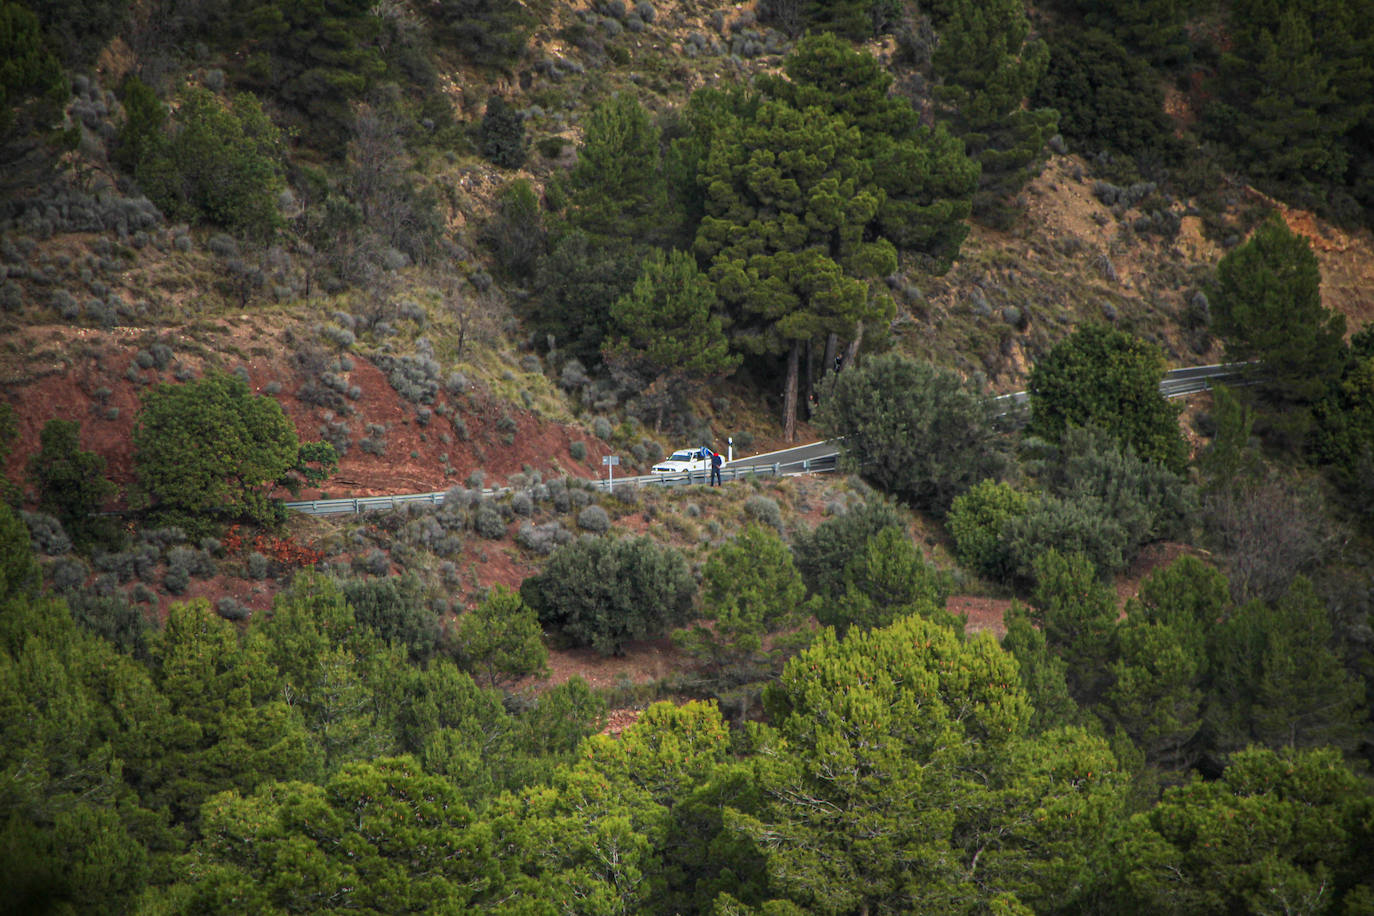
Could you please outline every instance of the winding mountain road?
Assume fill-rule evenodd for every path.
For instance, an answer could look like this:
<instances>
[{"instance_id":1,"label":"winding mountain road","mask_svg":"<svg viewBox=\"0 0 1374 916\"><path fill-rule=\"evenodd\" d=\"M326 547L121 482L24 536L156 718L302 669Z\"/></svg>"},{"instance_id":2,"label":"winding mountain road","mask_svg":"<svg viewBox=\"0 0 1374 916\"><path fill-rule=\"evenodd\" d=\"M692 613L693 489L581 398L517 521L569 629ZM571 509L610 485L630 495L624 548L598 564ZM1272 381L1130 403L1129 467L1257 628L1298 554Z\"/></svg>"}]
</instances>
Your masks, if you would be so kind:
<instances>
[{"instance_id":1,"label":"winding mountain road","mask_svg":"<svg viewBox=\"0 0 1374 916\"><path fill-rule=\"evenodd\" d=\"M834 471L840 450L833 440L809 443L782 450L737 459L723 466L722 477L726 481L753 476L776 476ZM313 515L355 514L365 511L395 509L410 503L442 505L445 491L399 495L286 502L287 510ZM1241 367L1233 363L1171 369L1158 386L1166 398L1184 397L1210 390L1212 380L1237 374ZM618 486L674 486L707 483L708 471L690 473L623 477L608 481L604 478L589 482L599 489L606 490ZM1010 415L1029 409L1029 394L1022 391L998 396L992 400L1005 408L998 415ZM486 491L495 494L504 492L509 488L498 488Z\"/></svg>"}]
</instances>

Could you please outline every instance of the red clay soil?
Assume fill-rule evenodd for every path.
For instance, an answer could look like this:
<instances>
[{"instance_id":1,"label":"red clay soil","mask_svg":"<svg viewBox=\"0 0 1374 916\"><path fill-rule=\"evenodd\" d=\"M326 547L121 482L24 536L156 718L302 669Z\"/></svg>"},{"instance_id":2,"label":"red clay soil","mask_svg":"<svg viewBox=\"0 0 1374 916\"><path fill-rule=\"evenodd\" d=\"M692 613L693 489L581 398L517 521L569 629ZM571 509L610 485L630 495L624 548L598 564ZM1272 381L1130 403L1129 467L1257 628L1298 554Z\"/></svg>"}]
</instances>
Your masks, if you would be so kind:
<instances>
[{"instance_id":1,"label":"red clay soil","mask_svg":"<svg viewBox=\"0 0 1374 916\"><path fill-rule=\"evenodd\" d=\"M416 407L397 395L382 372L365 358L353 356L354 367L348 374L348 384L360 388L363 396L349 402L357 414L337 419L348 424L353 445L342 458L338 472L320 489L303 492L300 498L380 495L445 489L465 481L472 471L483 470L489 487L528 467L541 472L593 478L600 469L572 459L568 449L575 440L585 442L589 457L606 453L607 447L584 430L550 422L491 398L478 385L453 400L443 393L432 407L443 404L463 419L469 438L461 441L448 420L436 413L425 427L420 425ZM141 333L127 329L106 331L51 326L26 329L14 342L28 356L19 367L8 366L0 380L0 397L16 408L20 434L6 467L10 480L23 480L28 459L37 450L41 427L52 417L81 421L81 447L101 454L107 461L107 476L123 487L134 482L132 430L145 384L135 384L126 376L140 345ZM245 366L254 389L261 393L273 381L282 386L277 398L304 441L318 439L328 412L294 397L303 383L285 360L290 348L268 338L273 347L248 346L258 337L243 339L237 349L254 353L250 358L229 361L229 367ZM356 447L370 423L385 425L385 454L373 456ZM173 380L169 370L134 369L147 383ZM507 415L516 423L512 444L506 444L496 425ZM224 322L227 346L244 331ZM180 355L175 332L162 335ZM180 361L198 370L200 361L190 356ZM448 455L448 474L440 455ZM51 354L35 361L31 354Z\"/></svg>"}]
</instances>

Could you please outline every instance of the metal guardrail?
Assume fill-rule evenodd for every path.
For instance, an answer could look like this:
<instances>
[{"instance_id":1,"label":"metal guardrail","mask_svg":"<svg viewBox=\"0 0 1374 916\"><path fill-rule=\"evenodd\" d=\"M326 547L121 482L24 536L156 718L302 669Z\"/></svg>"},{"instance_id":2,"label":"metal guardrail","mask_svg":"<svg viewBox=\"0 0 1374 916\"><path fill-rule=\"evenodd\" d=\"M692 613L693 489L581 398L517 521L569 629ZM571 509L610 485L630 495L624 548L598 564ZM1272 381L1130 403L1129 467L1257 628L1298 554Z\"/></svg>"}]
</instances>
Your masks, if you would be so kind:
<instances>
[{"instance_id":1,"label":"metal guardrail","mask_svg":"<svg viewBox=\"0 0 1374 916\"><path fill-rule=\"evenodd\" d=\"M427 493L285 502L287 510L314 516L357 514L369 511L393 511L412 504L442 506L447 490ZM834 472L837 467L837 453L825 456L763 465L723 466L721 474L723 482L758 477ZM624 487L706 485L709 481L709 470L674 474L656 474L616 478L612 482L605 479L586 480L585 485L605 492ZM493 496L511 492L512 488L483 489L484 494Z\"/></svg>"},{"instance_id":2,"label":"metal guardrail","mask_svg":"<svg viewBox=\"0 0 1374 916\"><path fill-rule=\"evenodd\" d=\"M394 510L410 504L442 505L446 490L426 493L289 502L284 504L288 510L316 516L359 513L378 510ZM777 476L829 472L837 469L838 452L798 460L756 464L760 458L786 454L790 449L742 460L722 468L722 479L731 481L756 476ZM1168 371L1158 387L1165 398L1177 398L1209 390L1213 379L1237 375L1247 364L1217 364ZM704 484L709 482L709 470L686 473L647 475L618 478L610 482L605 479L588 480L587 484L598 490L610 490L617 486L678 486ZM1022 391L994 397L993 402L1006 407L996 416L1007 416L1029 408L1029 393ZM510 492L511 488L495 488L482 491L489 496Z\"/></svg>"}]
</instances>

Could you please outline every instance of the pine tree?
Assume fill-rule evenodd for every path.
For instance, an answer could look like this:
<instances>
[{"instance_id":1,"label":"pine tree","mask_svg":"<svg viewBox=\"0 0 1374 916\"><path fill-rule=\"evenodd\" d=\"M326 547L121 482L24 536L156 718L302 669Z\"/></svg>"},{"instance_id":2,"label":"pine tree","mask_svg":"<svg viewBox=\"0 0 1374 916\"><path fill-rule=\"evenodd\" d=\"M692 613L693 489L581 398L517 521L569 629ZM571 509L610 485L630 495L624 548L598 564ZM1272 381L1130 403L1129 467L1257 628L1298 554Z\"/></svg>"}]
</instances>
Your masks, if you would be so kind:
<instances>
[{"instance_id":1,"label":"pine tree","mask_svg":"<svg viewBox=\"0 0 1374 916\"><path fill-rule=\"evenodd\" d=\"M1229 24L1233 38L1232 51L1223 56L1216 85L1218 101L1207 109L1204 123L1209 132L1226 143L1234 158L1263 184L1297 196L1306 204L1322 206L1329 200L1339 214L1351 216L1346 185L1353 160L1368 162L1367 152L1359 148L1359 127L1374 111L1374 68L1371 64L1370 45L1374 15L1366 4L1332 0L1309 0L1287 4L1264 0L1247 0L1230 5Z\"/></svg>"},{"instance_id":2,"label":"pine tree","mask_svg":"<svg viewBox=\"0 0 1374 916\"><path fill-rule=\"evenodd\" d=\"M622 91L596 107L588 117L582 146L578 149L578 160L569 176L569 222L597 239L627 240L642 243L654 240L663 230L667 198L661 163L660 132L635 96Z\"/></svg>"},{"instance_id":3,"label":"pine tree","mask_svg":"<svg viewBox=\"0 0 1374 916\"><path fill-rule=\"evenodd\" d=\"M207 913L357 910L368 912L468 911L496 873L490 832L476 823L451 780L425 773L412 757L381 758L349 765L323 785L295 782L276 784L253 793L227 792L207 804L206 836L188 860L184 878L199 910Z\"/></svg>"},{"instance_id":4,"label":"pine tree","mask_svg":"<svg viewBox=\"0 0 1374 916\"><path fill-rule=\"evenodd\" d=\"M511 108L502 95L494 95L488 100L480 128L481 149L484 156L494 164L507 169L518 169L524 165L527 154L527 147L523 120L518 112Z\"/></svg>"},{"instance_id":5,"label":"pine tree","mask_svg":"<svg viewBox=\"0 0 1374 916\"><path fill-rule=\"evenodd\" d=\"M286 702L279 675L260 647L248 644L233 624L215 614L205 599L171 606L165 627L152 642L153 680L170 706L171 721L162 735L161 766L142 793L149 807L166 807L174 824L199 826L202 805L211 795L232 788L250 792L264 783L317 775L320 759L298 711Z\"/></svg>"},{"instance_id":6,"label":"pine tree","mask_svg":"<svg viewBox=\"0 0 1374 916\"><path fill-rule=\"evenodd\" d=\"M1021 683L1033 710L1029 724L1030 733L1035 734L1072 724L1079 718L1078 708L1068 690L1065 661L1050 652L1045 634L1035 626L1028 611L1014 600L1003 616L1006 633L1002 641L1002 648L1016 659Z\"/></svg>"},{"instance_id":7,"label":"pine tree","mask_svg":"<svg viewBox=\"0 0 1374 916\"><path fill-rule=\"evenodd\" d=\"M1306 577L1297 577L1286 596L1271 605L1256 600L1239 608L1215 631L1209 650L1212 671L1207 714L1214 749L1222 756L1253 742L1272 747L1308 748L1326 745L1353 750L1364 718L1364 686L1347 671L1330 647L1331 627L1326 608Z\"/></svg>"},{"instance_id":8,"label":"pine tree","mask_svg":"<svg viewBox=\"0 0 1374 916\"><path fill-rule=\"evenodd\" d=\"M868 241L864 232L881 205L882 193L871 188L869 172L856 154L860 132L815 107L802 112L777 101L764 101L748 120L737 118L718 130L701 174L710 197L696 238L695 253L711 262L710 275L728 309L734 346L748 354L786 358L782 416L786 441L794 440L801 356L804 344L830 334L853 339L863 323L884 317L893 309L889 296L871 291L867 282L895 270L895 251L889 243Z\"/></svg>"},{"instance_id":9,"label":"pine tree","mask_svg":"<svg viewBox=\"0 0 1374 916\"><path fill-rule=\"evenodd\" d=\"M940 624L961 630L965 621L944 610L945 598L934 568L927 563L909 536L899 527L887 527L870 537L865 547L850 558L844 569L845 592L832 602L818 602L816 615L821 624L834 626L841 636L851 627L870 628L885 626L904 616L919 614Z\"/></svg>"},{"instance_id":10,"label":"pine tree","mask_svg":"<svg viewBox=\"0 0 1374 916\"><path fill-rule=\"evenodd\" d=\"M46 129L60 113L60 105L69 90L59 61L45 45L37 16L25 4L3 0L0 4L0 138L17 124L33 122Z\"/></svg>"},{"instance_id":11,"label":"pine tree","mask_svg":"<svg viewBox=\"0 0 1374 916\"><path fill-rule=\"evenodd\" d=\"M1219 781L1195 781L1167 790L1160 803L1133 818L1118 836L1112 858L1121 865L1123 898L1106 900L1104 909L1116 912L1186 913L1269 912L1356 912L1371 901L1367 786L1334 749L1279 753L1253 747L1237 753Z\"/></svg>"},{"instance_id":12,"label":"pine tree","mask_svg":"<svg viewBox=\"0 0 1374 916\"><path fill-rule=\"evenodd\" d=\"M674 641L690 654L708 661L725 687L775 674L774 662L787 654L792 640L775 641L767 651L763 641L777 632L798 627L803 617L804 587L787 547L774 532L752 523L737 536L714 551L702 570L701 604L703 617L711 623L675 632Z\"/></svg>"},{"instance_id":13,"label":"pine tree","mask_svg":"<svg viewBox=\"0 0 1374 916\"><path fill-rule=\"evenodd\" d=\"M1311 422L1310 406L1325 394L1344 362L1344 316L1326 309L1321 303L1319 266L1307 240L1291 231L1277 214L1259 226L1247 242L1226 255L1218 264L1215 290L1212 296L1214 329L1225 339L1228 358L1235 361L1259 361L1250 371L1255 383L1249 390L1267 406L1266 420L1268 427L1301 443Z\"/></svg>"},{"instance_id":14,"label":"pine tree","mask_svg":"<svg viewBox=\"0 0 1374 916\"><path fill-rule=\"evenodd\" d=\"M1197 5L1191 0L1100 0L1094 2L1076 0L1073 4L1084 16L1086 24L1111 34L1124 45L1142 52L1157 66L1168 68L1184 62L1189 52L1185 27L1190 6Z\"/></svg>"},{"instance_id":15,"label":"pine tree","mask_svg":"<svg viewBox=\"0 0 1374 916\"><path fill-rule=\"evenodd\" d=\"M996 225L1007 221L1012 212L1006 203L1038 169L1045 156L1044 145L1055 130L1057 117L1053 109L1028 109L1022 102L1033 94L1048 65L1048 50L1043 41L1029 40L1030 26L1021 0L953 0L949 17L941 27L932 68L941 81L935 92L942 106L940 117L965 144L970 157L979 163L982 175L972 203L975 215Z\"/></svg>"},{"instance_id":16,"label":"pine tree","mask_svg":"<svg viewBox=\"0 0 1374 916\"><path fill-rule=\"evenodd\" d=\"M351 102L362 97L386 71L386 64L377 46L383 21L368 0L252 0L232 8L227 27L214 29L206 38L245 54L241 43L246 43L252 62L244 71L251 88L269 94L290 113L299 130L334 155L342 152L353 121Z\"/></svg>"},{"instance_id":17,"label":"pine tree","mask_svg":"<svg viewBox=\"0 0 1374 916\"><path fill-rule=\"evenodd\" d=\"M646 256L632 291L611 304L612 330L602 350L607 363L631 377L642 392L640 399L656 406L655 429L660 429L666 410L680 407L705 378L728 374L739 365L740 357L729 352L729 345L718 314L716 290L690 254L676 250L665 256L661 249L654 249Z\"/></svg>"},{"instance_id":18,"label":"pine tree","mask_svg":"<svg viewBox=\"0 0 1374 916\"><path fill-rule=\"evenodd\" d=\"M1065 671L1071 694L1080 705L1091 705L1099 699L1108 682L1107 670L1116 653L1114 636L1115 624L1119 612L1115 591L1102 583L1091 563L1081 555L1063 556L1052 550L1035 560L1036 585L1033 601L1032 619L1041 629L1051 651L1065 663Z\"/></svg>"},{"instance_id":19,"label":"pine tree","mask_svg":"<svg viewBox=\"0 0 1374 916\"><path fill-rule=\"evenodd\" d=\"M97 543L113 544L117 531L111 519L98 516L104 505L118 490L104 475L105 459L96 453L79 448L80 423L54 418L45 424L40 435L40 450L29 460L28 477L38 490L39 509L56 516L79 549L89 549Z\"/></svg>"},{"instance_id":20,"label":"pine tree","mask_svg":"<svg viewBox=\"0 0 1374 916\"><path fill-rule=\"evenodd\" d=\"M547 650L542 643L542 632L535 614L520 598L519 594L497 585L478 606L463 615L456 636L456 643L465 661L483 677L487 686L492 687L528 676L547 676Z\"/></svg>"},{"instance_id":21,"label":"pine tree","mask_svg":"<svg viewBox=\"0 0 1374 916\"><path fill-rule=\"evenodd\" d=\"M890 499L874 494L871 498L823 521L811 531L797 531L792 537L792 550L796 565L810 594L828 598L838 598L845 589L845 568L850 558L864 550L869 540L889 527L904 531L907 524Z\"/></svg>"},{"instance_id":22,"label":"pine tree","mask_svg":"<svg viewBox=\"0 0 1374 916\"><path fill-rule=\"evenodd\" d=\"M752 771L759 795L726 812L727 835L745 839L767 868L768 883L765 912L859 913L864 912L1040 912L1083 893L1093 880L1093 850L1120 809L1123 781L1106 743L1075 729L1057 729L1035 738L1026 736L1030 710L1013 661L986 633L969 639L920 617L907 617L887 628L852 632L842 641L828 631L789 664L764 697L775 731L761 728Z\"/></svg>"},{"instance_id":23,"label":"pine tree","mask_svg":"<svg viewBox=\"0 0 1374 916\"><path fill-rule=\"evenodd\" d=\"M943 125L923 126L909 101L891 92L892 77L871 54L853 50L832 34L824 33L803 38L784 63L788 79L762 77L757 83L768 93L800 109L814 106L847 120L860 130L859 157L872 168L873 183L885 193L875 217L874 228L898 249L920 253L937 272L948 269L967 233L972 194L977 185L978 166L964 154L962 142L949 134Z\"/></svg>"},{"instance_id":24,"label":"pine tree","mask_svg":"<svg viewBox=\"0 0 1374 916\"><path fill-rule=\"evenodd\" d=\"M1155 72L1141 56L1131 53L1103 29L1059 27L1049 37L1051 56L1048 69L1033 98L1035 105L1053 108L1059 113L1058 129L1082 151L1112 150L1136 155L1167 150L1171 142L1170 123L1164 112L1164 101Z\"/></svg>"},{"instance_id":25,"label":"pine tree","mask_svg":"<svg viewBox=\"0 0 1374 916\"><path fill-rule=\"evenodd\" d=\"M63 601L20 594L0 597L0 716L6 724L0 732L0 858L7 908L17 912L52 912L55 900L71 910L104 915L130 911L152 873L153 849L175 851L180 844L156 801L140 799L162 770L168 729L167 703L154 688L144 667L106 642L76 627ZM0 518L9 508L0 503Z\"/></svg>"},{"instance_id":26,"label":"pine tree","mask_svg":"<svg viewBox=\"0 0 1374 916\"><path fill-rule=\"evenodd\" d=\"M1126 620L1115 632L1120 657L1111 666L1111 684L1104 697L1108 718L1127 733L1150 765L1178 772L1188 769L1196 759L1195 739L1202 724L1203 685L1207 662L1201 647L1193 646L1171 626L1140 619L1133 608L1128 608Z\"/></svg>"},{"instance_id":27,"label":"pine tree","mask_svg":"<svg viewBox=\"0 0 1374 916\"><path fill-rule=\"evenodd\" d=\"M954 499L946 519L947 530L954 540L960 564L995 579L1007 579L1014 571L1003 534L1004 527L1009 520L1026 515L1030 509L1030 501L1026 494L1005 483L988 479L979 482Z\"/></svg>"}]
</instances>

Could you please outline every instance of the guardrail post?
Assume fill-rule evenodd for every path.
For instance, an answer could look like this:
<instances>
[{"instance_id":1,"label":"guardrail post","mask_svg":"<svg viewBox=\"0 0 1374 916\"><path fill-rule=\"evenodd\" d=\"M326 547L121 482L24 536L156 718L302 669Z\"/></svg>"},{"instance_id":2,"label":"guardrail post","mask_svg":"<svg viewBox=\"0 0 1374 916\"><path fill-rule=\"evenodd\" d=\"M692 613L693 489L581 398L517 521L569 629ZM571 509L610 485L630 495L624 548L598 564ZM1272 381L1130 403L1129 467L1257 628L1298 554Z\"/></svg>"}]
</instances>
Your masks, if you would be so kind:
<instances>
[{"instance_id":1,"label":"guardrail post","mask_svg":"<svg viewBox=\"0 0 1374 916\"><path fill-rule=\"evenodd\" d=\"M352 502L354 514L360 514L361 510L359 504L358 498L353 498Z\"/></svg>"},{"instance_id":2,"label":"guardrail post","mask_svg":"<svg viewBox=\"0 0 1374 916\"><path fill-rule=\"evenodd\" d=\"M781 467L780 463L774 463L773 468L773 476L781 476Z\"/></svg>"}]
</instances>

